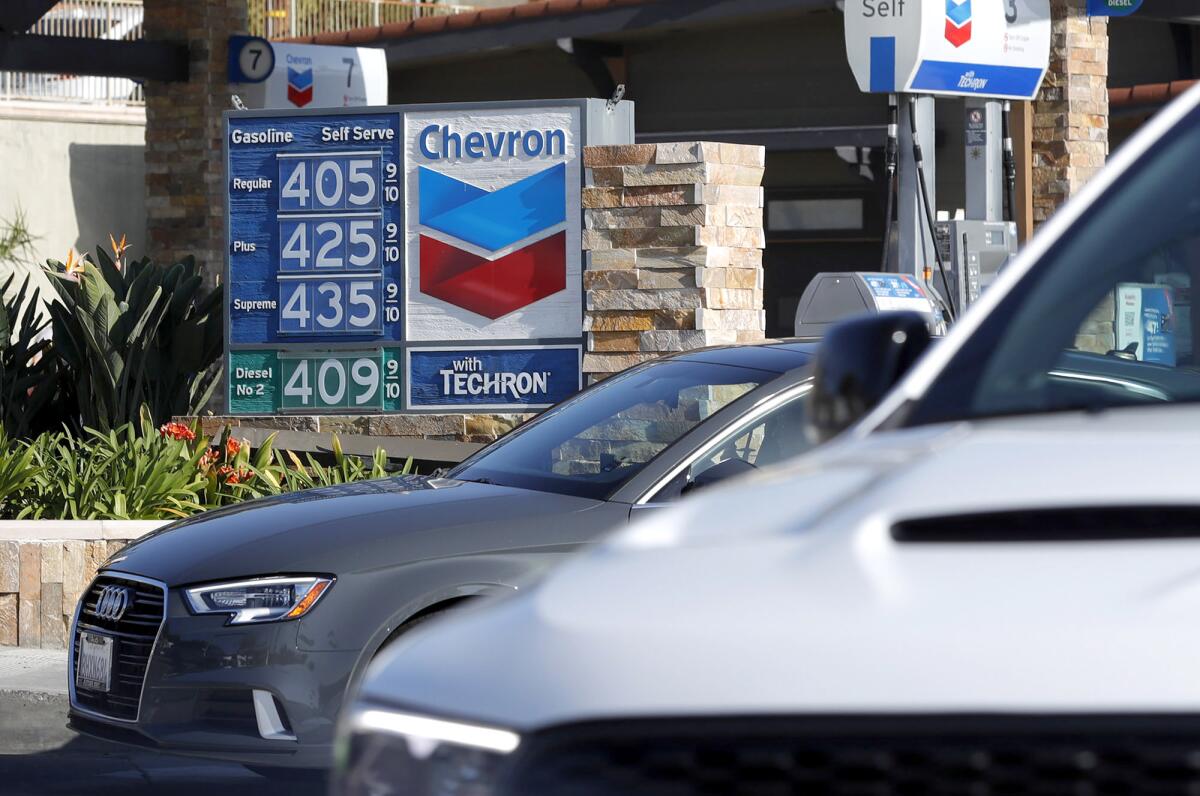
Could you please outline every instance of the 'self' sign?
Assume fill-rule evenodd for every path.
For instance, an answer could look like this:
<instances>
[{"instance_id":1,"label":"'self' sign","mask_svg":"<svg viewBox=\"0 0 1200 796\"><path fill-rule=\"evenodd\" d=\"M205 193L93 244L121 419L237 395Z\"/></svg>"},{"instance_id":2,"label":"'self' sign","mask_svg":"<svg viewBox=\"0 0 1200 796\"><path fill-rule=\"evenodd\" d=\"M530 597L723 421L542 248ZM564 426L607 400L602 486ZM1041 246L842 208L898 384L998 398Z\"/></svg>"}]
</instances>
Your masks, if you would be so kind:
<instances>
[{"instance_id":1,"label":"'self' sign","mask_svg":"<svg viewBox=\"0 0 1200 796\"><path fill-rule=\"evenodd\" d=\"M1017 99L1034 98L1048 66L1050 39L1050 0L845 0L844 29L848 60L861 91L880 93L920 93L947 96L976 96Z\"/></svg>"},{"instance_id":2,"label":"'self' sign","mask_svg":"<svg viewBox=\"0 0 1200 796\"><path fill-rule=\"evenodd\" d=\"M540 103L396 107L299 113L238 111L227 115L226 150L228 185L227 355L230 411L241 414L527 410L555 404L580 388L582 354L581 149L588 137L588 117L607 112L602 101L577 100ZM627 143L632 137L631 108L625 103L616 110L629 124L597 125L596 143Z\"/></svg>"}]
</instances>

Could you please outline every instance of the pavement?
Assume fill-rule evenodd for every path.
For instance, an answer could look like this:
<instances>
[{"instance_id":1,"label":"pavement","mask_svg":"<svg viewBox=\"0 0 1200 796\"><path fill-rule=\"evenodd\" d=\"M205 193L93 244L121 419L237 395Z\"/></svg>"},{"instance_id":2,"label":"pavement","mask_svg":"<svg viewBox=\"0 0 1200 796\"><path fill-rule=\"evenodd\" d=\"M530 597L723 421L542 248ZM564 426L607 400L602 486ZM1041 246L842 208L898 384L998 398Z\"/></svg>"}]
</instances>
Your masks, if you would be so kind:
<instances>
[{"instance_id":1,"label":"pavement","mask_svg":"<svg viewBox=\"0 0 1200 796\"><path fill-rule=\"evenodd\" d=\"M174 796L211 796L215 786L223 796L315 796L326 793L325 783L319 776L300 780L272 781L239 765L170 755L119 745L80 736L65 727L68 705L66 651L0 647L0 796L147 796L169 792Z\"/></svg>"}]
</instances>

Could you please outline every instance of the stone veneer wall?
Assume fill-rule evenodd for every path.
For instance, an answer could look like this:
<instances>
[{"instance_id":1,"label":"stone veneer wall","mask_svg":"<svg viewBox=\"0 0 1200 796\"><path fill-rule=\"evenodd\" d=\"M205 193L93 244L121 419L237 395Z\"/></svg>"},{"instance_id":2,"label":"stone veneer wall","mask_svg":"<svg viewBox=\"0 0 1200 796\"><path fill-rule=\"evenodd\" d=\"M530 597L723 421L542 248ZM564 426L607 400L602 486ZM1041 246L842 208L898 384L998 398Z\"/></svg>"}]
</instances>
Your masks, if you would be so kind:
<instances>
[{"instance_id":1,"label":"stone veneer wall","mask_svg":"<svg viewBox=\"0 0 1200 796\"><path fill-rule=\"evenodd\" d=\"M756 341L764 338L762 250L765 246L762 181L765 157L764 147L701 142L585 147L584 225L583 246L586 251L584 328L588 336L583 369L590 382L663 354L714 345Z\"/></svg>"},{"instance_id":2,"label":"stone veneer wall","mask_svg":"<svg viewBox=\"0 0 1200 796\"><path fill-rule=\"evenodd\" d=\"M128 543L128 538L108 539L0 540L0 645L53 649L64 649L77 601L94 576L100 565ZM125 533L130 538L134 538L156 523L131 523L142 529ZM48 520L47 526L62 525ZM80 523L91 526L101 523Z\"/></svg>"},{"instance_id":3,"label":"stone veneer wall","mask_svg":"<svg viewBox=\"0 0 1200 796\"><path fill-rule=\"evenodd\" d=\"M1047 220L1104 166L1108 153L1109 110L1107 81L1109 53L1107 17L1088 17L1086 10L1087 0L1051 0L1052 24L1050 67L1033 108L1032 132L1034 228ZM1115 346L1115 301L1111 295L1099 304L1076 336L1076 346L1082 350L1104 353Z\"/></svg>"}]
</instances>

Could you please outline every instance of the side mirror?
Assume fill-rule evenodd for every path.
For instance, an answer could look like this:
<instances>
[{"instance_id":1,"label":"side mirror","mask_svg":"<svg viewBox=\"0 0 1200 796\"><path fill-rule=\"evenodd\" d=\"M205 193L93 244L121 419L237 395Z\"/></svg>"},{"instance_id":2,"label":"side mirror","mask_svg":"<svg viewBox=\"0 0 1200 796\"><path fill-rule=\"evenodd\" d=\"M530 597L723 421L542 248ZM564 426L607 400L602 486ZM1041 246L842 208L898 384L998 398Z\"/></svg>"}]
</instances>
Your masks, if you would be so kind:
<instances>
[{"instance_id":1,"label":"side mirror","mask_svg":"<svg viewBox=\"0 0 1200 796\"><path fill-rule=\"evenodd\" d=\"M808 431L816 443L825 442L851 426L874 408L929 346L931 338L925 319L916 312L897 311L862 316L841 322L830 329L823 339L816 357L813 387L808 400Z\"/></svg>"},{"instance_id":2,"label":"side mirror","mask_svg":"<svg viewBox=\"0 0 1200 796\"><path fill-rule=\"evenodd\" d=\"M685 495L694 491L731 478L748 473L757 469L752 463L736 457L725 460L699 473L683 487L680 494Z\"/></svg>"}]
</instances>

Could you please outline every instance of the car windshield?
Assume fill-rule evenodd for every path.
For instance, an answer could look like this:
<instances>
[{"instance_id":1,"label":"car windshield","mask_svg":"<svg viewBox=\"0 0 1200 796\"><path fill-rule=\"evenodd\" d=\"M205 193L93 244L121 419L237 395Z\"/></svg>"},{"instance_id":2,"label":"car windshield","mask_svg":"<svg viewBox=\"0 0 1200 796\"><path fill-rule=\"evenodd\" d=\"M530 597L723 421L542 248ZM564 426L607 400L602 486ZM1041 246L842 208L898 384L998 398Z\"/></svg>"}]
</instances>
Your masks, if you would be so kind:
<instances>
[{"instance_id":1,"label":"car windshield","mask_svg":"<svg viewBox=\"0 0 1200 796\"><path fill-rule=\"evenodd\" d=\"M753 368L690 361L670 360L641 366L608 379L555 408L449 471L449 477L603 500L630 479L662 451L707 418L778 374Z\"/></svg>"},{"instance_id":2,"label":"car windshield","mask_svg":"<svg viewBox=\"0 0 1200 796\"><path fill-rule=\"evenodd\" d=\"M1200 109L1194 109L1116 182L1053 246L971 335L909 415L908 425L1013 414L1200 401L1200 310L1193 312L1193 286L1200 282Z\"/></svg>"}]
</instances>

